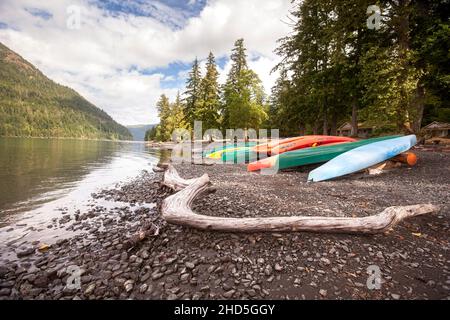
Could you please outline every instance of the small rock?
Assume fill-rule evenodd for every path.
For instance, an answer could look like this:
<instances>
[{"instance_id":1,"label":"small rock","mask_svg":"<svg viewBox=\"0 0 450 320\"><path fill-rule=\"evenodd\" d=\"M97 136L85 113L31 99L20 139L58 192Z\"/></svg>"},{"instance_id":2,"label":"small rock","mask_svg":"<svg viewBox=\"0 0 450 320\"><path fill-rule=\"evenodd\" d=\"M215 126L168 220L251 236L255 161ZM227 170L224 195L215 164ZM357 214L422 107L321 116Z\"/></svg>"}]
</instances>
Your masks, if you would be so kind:
<instances>
[{"instance_id":1,"label":"small rock","mask_svg":"<svg viewBox=\"0 0 450 320\"><path fill-rule=\"evenodd\" d=\"M189 273L185 273L181 275L180 278L181 281L187 281L189 279L190 275Z\"/></svg>"},{"instance_id":2,"label":"small rock","mask_svg":"<svg viewBox=\"0 0 450 320\"><path fill-rule=\"evenodd\" d=\"M156 272L152 274L152 278L153 280L157 280L161 278L164 274L159 272Z\"/></svg>"},{"instance_id":3,"label":"small rock","mask_svg":"<svg viewBox=\"0 0 450 320\"><path fill-rule=\"evenodd\" d=\"M87 295L90 295L94 290L96 286L96 284L95 283L91 283L87 288L84 293Z\"/></svg>"},{"instance_id":4,"label":"small rock","mask_svg":"<svg viewBox=\"0 0 450 320\"><path fill-rule=\"evenodd\" d=\"M327 290L323 289L321 289L320 288L319 293L322 297L326 297L327 295Z\"/></svg>"},{"instance_id":5,"label":"small rock","mask_svg":"<svg viewBox=\"0 0 450 320\"><path fill-rule=\"evenodd\" d=\"M236 291L233 289L232 289L228 291L223 294L223 297L228 299L232 297Z\"/></svg>"},{"instance_id":6,"label":"small rock","mask_svg":"<svg viewBox=\"0 0 450 320\"><path fill-rule=\"evenodd\" d=\"M9 288L3 288L1 289L0 290L0 296L9 296L11 292L11 289Z\"/></svg>"},{"instance_id":7,"label":"small rock","mask_svg":"<svg viewBox=\"0 0 450 320\"><path fill-rule=\"evenodd\" d=\"M43 288L47 286L48 282L48 277L43 275L42 276L35 277L37 278L33 282L36 287Z\"/></svg>"},{"instance_id":8,"label":"small rock","mask_svg":"<svg viewBox=\"0 0 450 320\"><path fill-rule=\"evenodd\" d=\"M400 299L400 295L398 294L391 294L392 298L396 300Z\"/></svg>"},{"instance_id":9,"label":"small rock","mask_svg":"<svg viewBox=\"0 0 450 320\"><path fill-rule=\"evenodd\" d=\"M16 254L17 254L17 257L21 258L29 255L35 252L35 249L33 247L29 247L18 251Z\"/></svg>"},{"instance_id":10,"label":"small rock","mask_svg":"<svg viewBox=\"0 0 450 320\"><path fill-rule=\"evenodd\" d=\"M133 289L134 285L134 280L130 280L132 279L125 281L124 286L124 287L126 291L126 292L130 292Z\"/></svg>"},{"instance_id":11,"label":"small rock","mask_svg":"<svg viewBox=\"0 0 450 320\"><path fill-rule=\"evenodd\" d=\"M268 265L267 265L264 271L264 272L266 276L270 276L272 273L272 266Z\"/></svg>"},{"instance_id":12,"label":"small rock","mask_svg":"<svg viewBox=\"0 0 450 320\"><path fill-rule=\"evenodd\" d=\"M280 264L276 263L274 267L275 270L278 271L282 271L283 269L283 268Z\"/></svg>"},{"instance_id":13,"label":"small rock","mask_svg":"<svg viewBox=\"0 0 450 320\"><path fill-rule=\"evenodd\" d=\"M185 265L188 269L194 269L195 268L195 264L191 262L186 262Z\"/></svg>"},{"instance_id":14,"label":"small rock","mask_svg":"<svg viewBox=\"0 0 450 320\"><path fill-rule=\"evenodd\" d=\"M146 292L148 288L148 285L145 283L141 285L139 289L139 292L142 294Z\"/></svg>"},{"instance_id":15,"label":"small rock","mask_svg":"<svg viewBox=\"0 0 450 320\"><path fill-rule=\"evenodd\" d=\"M172 293L173 294L169 294L167 298L167 300L177 300L178 299L177 295Z\"/></svg>"},{"instance_id":16,"label":"small rock","mask_svg":"<svg viewBox=\"0 0 450 320\"><path fill-rule=\"evenodd\" d=\"M254 297L256 295L256 291L254 289L250 289L246 291L247 293L250 297Z\"/></svg>"}]
</instances>

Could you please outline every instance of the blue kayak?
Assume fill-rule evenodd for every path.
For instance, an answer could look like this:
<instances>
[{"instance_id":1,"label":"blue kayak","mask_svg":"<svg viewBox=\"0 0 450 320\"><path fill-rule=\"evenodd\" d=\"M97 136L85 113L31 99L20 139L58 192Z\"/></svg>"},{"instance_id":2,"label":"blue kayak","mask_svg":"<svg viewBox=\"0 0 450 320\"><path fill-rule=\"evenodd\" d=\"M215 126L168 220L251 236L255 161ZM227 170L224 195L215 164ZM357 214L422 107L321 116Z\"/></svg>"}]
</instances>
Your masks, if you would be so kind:
<instances>
[{"instance_id":1,"label":"blue kayak","mask_svg":"<svg viewBox=\"0 0 450 320\"><path fill-rule=\"evenodd\" d=\"M308 177L308 181L322 181L335 178L362 170L384 161L408 150L417 143L415 134L402 137L376 142L353 149L334 158L323 165L310 172Z\"/></svg>"}]
</instances>

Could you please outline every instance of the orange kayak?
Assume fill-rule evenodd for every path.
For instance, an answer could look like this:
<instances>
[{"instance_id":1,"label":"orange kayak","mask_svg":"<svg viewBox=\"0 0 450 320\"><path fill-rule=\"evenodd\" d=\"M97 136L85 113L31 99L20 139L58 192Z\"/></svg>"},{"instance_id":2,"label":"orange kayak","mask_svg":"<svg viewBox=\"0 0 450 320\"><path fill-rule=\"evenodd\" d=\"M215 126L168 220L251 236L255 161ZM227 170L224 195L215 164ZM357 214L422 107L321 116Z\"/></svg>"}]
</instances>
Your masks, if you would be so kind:
<instances>
[{"instance_id":1,"label":"orange kayak","mask_svg":"<svg viewBox=\"0 0 450 320\"><path fill-rule=\"evenodd\" d=\"M276 146L271 149L271 154L273 155L304 148L313 147L337 143L350 142L355 142L356 140L352 138L341 136L305 136L295 140L285 143L280 144Z\"/></svg>"},{"instance_id":2,"label":"orange kayak","mask_svg":"<svg viewBox=\"0 0 450 320\"><path fill-rule=\"evenodd\" d=\"M273 141L269 143L258 145L251 149L255 152L262 153L266 153L270 155L280 154L285 152L309 147L313 147L323 145L335 143L348 142L355 142L356 140L352 138L339 136L313 135L309 135L305 136L301 136L281 140Z\"/></svg>"},{"instance_id":3,"label":"orange kayak","mask_svg":"<svg viewBox=\"0 0 450 320\"><path fill-rule=\"evenodd\" d=\"M274 140L268 143L261 144L253 147L252 150L253 151L259 153L265 153L270 154L272 148L284 143L288 143L296 140L302 138L302 136L299 136L297 137L288 138L284 139L280 139Z\"/></svg>"}]
</instances>

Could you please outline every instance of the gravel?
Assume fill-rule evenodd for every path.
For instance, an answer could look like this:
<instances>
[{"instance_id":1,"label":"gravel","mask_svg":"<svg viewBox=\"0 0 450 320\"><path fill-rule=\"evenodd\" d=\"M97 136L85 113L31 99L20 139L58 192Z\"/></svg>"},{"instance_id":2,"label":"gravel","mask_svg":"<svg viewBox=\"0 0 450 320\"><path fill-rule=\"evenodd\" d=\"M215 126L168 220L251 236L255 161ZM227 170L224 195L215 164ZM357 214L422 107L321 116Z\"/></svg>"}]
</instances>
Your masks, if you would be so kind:
<instances>
[{"instance_id":1,"label":"gravel","mask_svg":"<svg viewBox=\"0 0 450 320\"><path fill-rule=\"evenodd\" d=\"M159 215L160 202L172 192L161 186L162 173L144 173L130 183L91 195L99 204L87 212L63 212L53 228L82 228L79 234L54 242L44 253L37 250L39 243L19 243L7 248L16 254L0 260L0 299L264 299L450 299L449 210L450 154L442 152L418 152L419 164L412 168L402 168L376 176L357 174L323 183L306 183L307 174L311 167L282 172L272 177L246 172L244 165L224 165L202 166L185 164L176 166L182 177L193 178L207 172L218 191L197 199L192 207L200 214L229 217L309 215L336 216L368 216L379 212L388 206L432 203L441 206L440 213L412 218L383 234L369 236L305 233L265 233L245 234L202 231L168 224ZM142 225L152 223L159 227L159 234L139 242L132 241ZM111 209L101 207L101 200L118 201L128 203ZM380 289L373 288L376 279L381 280ZM73 281L79 275L79 283Z\"/></svg>"}]
</instances>

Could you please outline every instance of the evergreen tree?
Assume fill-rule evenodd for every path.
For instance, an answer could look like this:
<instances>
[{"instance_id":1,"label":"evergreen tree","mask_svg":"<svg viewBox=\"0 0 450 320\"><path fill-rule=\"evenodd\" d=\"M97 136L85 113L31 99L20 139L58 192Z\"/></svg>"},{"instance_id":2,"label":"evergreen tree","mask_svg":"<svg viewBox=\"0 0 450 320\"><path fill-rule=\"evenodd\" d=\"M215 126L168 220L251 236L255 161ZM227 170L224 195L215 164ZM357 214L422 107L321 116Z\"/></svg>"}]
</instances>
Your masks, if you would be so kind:
<instances>
[{"instance_id":1,"label":"evergreen tree","mask_svg":"<svg viewBox=\"0 0 450 320\"><path fill-rule=\"evenodd\" d=\"M201 75L197 57L194 61L193 65L186 83L186 90L184 93L184 109L185 119L187 123L189 128L192 129L194 125L194 121L198 119L196 119L200 102L201 80Z\"/></svg>"},{"instance_id":2,"label":"evergreen tree","mask_svg":"<svg viewBox=\"0 0 450 320\"><path fill-rule=\"evenodd\" d=\"M223 120L223 129L234 128L248 129L249 128L258 129L267 117L264 104L265 99L262 84L256 73L248 68L246 60L246 50L244 46L243 39L239 39L235 43L231 56L232 66L225 84L223 88L223 106L222 110Z\"/></svg>"},{"instance_id":3,"label":"evergreen tree","mask_svg":"<svg viewBox=\"0 0 450 320\"><path fill-rule=\"evenodd\" d=\"M448 26L448 20L442 18L443 1L435 5L425 1L398 0L384 1L380 4L382 12L381 28L369 30L366 25L366 10L372 3L366 0L352 0L348 1L328 0L319 1L306 0L298 2L292 14L294 22L292 34L280 40L280 45L276 51L283 59L276 69L285 70L290 74L288 92L281 95L290 97L291 104L280 103L280 90L275 90L276 97L272 100L277 108L277 117L292 119L292 111L296 110L298 118L306 122L311 132L318 133L321 125L324 133L335 133L337 123L352 118L353 135L356 133L359 108L361 119L375 123L395 124L398 131L405 130L418 132L422 121L422 115L427 99L426 83L430 84L428 74L431 66L445 65L445 54L440 55L438 64L430 63L430 54L425 54L427 39L439 25L443 27L439 35L438 53L446 51L444 31ZM280 83L286 81L280 78Z\"/></svg>"},{"instance_id":4,"label":"evergreen tree","mask_svg":"<svg viewBox=\"0 0 450 320\"><path fill-rule=\"evenodd\" d=\"M157 107L158 115L160 119L160 122L157 129L156 135L156 139L160 141L166 141L170 139L171 132L169 131L170 129L169 125L170 123L170 114L171 110L170 103L168 97L164 94L163 93L160 97L159 101L157 103Z\"/></svg>"},{"instance_id":5,"label":"evergreen tree","mask_svg":"<svg viewBox=\"0 0 450 320\"><path fill-rule=\"evenodd\" d=\"M210 129L215 129L220 127L220 96L218 80L219 73L218 73L213 53L210 52L207 59L205 75L201 82L200 102L198 112L198 120L202 120L202 127L203 131Z\"/></svg>"},{"instance_id":6,"label":"evergreen tree","mask_svg":"<svg viewBox=\"0 0 450 320\"><path fill-rule=\"evenodd\" d=\"M228 75L228 82L236 86L242 71L247 69L246 53L246 49L244 46L244 39L238 39L234 44L230 58L233 63L230 71Z\"/></svg>"},{"instance_id":7,"label":"evergreen tree","mask_svg":"<svg viewBox=\"0 0 450 320\"><path fill-rule=\"evenodd\" d=\"M170 113L170 120L168 126L171 134L172 134L174 130L187 128L187 124L185 120L184 109L180 96L180 94L178 91L175 101L171 106Z\"/></svg>"},{"instance_id":8,"label":"evergreen tree","mask_svg":"<svg viewBox=\"0 0 450 320\"><path fill-rule=\"evenodd\" d=\"M144 141L151 141L156 139L157 131L157 126L153 126L152 128L148 129L145 133Z\"/></svg>"}]
</instances>

